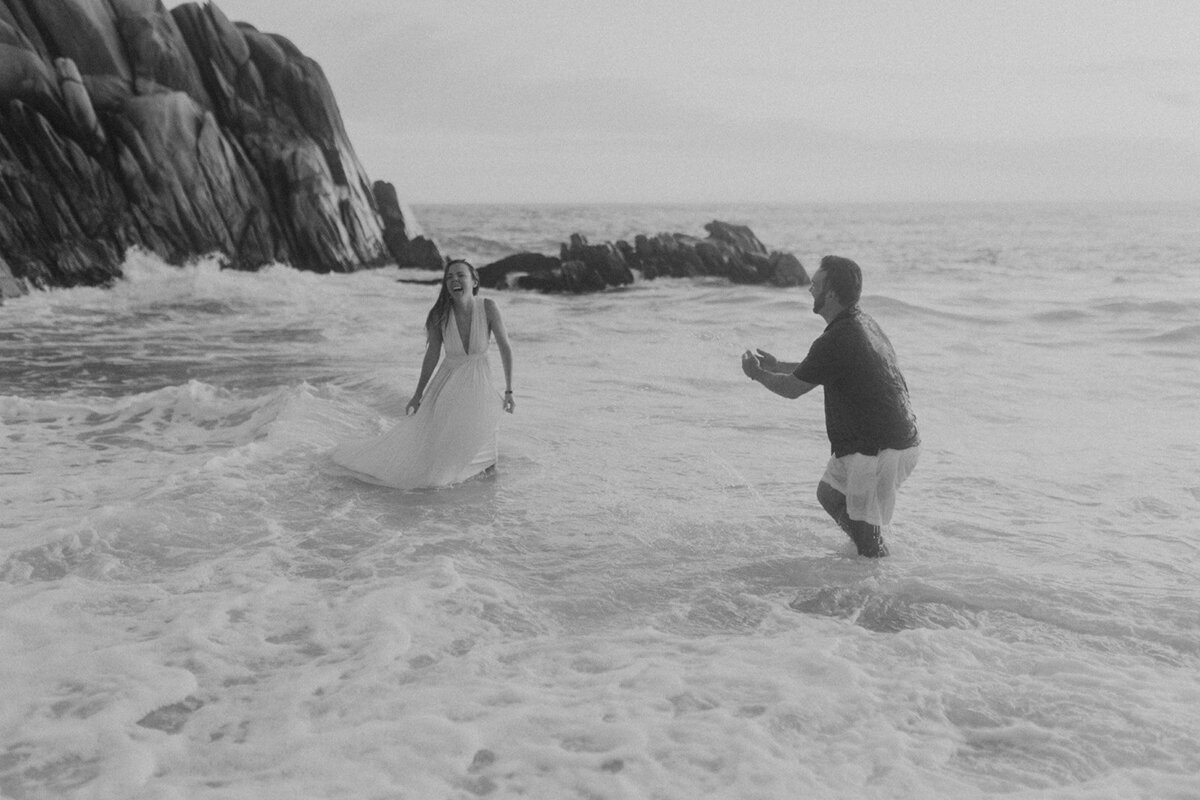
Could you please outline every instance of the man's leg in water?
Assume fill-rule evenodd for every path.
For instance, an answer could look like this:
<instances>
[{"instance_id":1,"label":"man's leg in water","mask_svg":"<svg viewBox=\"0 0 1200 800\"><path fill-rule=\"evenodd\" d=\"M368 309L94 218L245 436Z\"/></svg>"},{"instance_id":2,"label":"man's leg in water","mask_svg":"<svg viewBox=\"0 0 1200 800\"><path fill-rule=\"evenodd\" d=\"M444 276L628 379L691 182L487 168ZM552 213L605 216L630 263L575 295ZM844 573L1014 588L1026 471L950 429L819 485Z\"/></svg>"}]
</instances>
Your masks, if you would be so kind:
<instances>
[{"instance_id":1,"label":"man's leg in water","mask_svg":"<svg viewBox=\"0 0 1200 800\"><path fill-rule=\"evenodd\" d=\"M824 480L818 484L817 497L822 506L854 543L860 555L868 557L881 557L889 555L888 550L883 541L880 528L864 521L851 520L848 515L845 495Z\"/></svg>"}]
</instances>

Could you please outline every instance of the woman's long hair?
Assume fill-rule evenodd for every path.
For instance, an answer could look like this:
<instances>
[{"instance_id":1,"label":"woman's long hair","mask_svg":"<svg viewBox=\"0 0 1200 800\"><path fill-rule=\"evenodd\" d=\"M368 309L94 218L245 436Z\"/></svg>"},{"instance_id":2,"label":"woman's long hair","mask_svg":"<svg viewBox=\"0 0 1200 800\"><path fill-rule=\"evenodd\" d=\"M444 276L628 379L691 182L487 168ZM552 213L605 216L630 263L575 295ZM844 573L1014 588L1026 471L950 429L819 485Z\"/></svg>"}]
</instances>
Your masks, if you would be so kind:
<instances>
[{"instance_id":1,"label":"woman's long hair","mask_svg":"<svg viewBox=\"0 0 1200 800\"><path fill-rule=\"evenodd\" d=\"M453 301L447 285L447 279L450 268L456 264L465 264L469 270L473 281L473 295L477 295L479 290L479 278L475 267L468 261L464 259L452 259L447 262L444 269L439 295L427 315L426 324L427 336L434 330L440 330L446 321Z\"/></svg>"}]
</instances>

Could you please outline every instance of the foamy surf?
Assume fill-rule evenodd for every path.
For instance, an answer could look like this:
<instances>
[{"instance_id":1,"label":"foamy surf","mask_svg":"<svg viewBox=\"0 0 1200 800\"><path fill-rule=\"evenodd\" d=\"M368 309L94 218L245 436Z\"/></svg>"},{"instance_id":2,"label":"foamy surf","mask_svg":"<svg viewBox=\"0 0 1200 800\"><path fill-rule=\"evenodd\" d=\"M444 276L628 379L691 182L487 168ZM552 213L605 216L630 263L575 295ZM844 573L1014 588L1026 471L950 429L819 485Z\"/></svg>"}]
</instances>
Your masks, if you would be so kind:
<instances>
[{"instance_id":1,"label":"foamy surf","mask_svg":"<svg viewBox=\"0 0 1200 800\"><path fill-rule=\"evenodd\" d=\"M1200 286L1192 273L1164 274L1154 249L1200 248L1168 208L1155 230L1144 213L1073 227L1065 210L1045 224L1036 209L866 209L759 208L723 211L810 262L809 249L853 251L867 271L869 305L898 349L926 441L922 463L901 492L886 561L863 562L812 497L828 448L819 396L791 403L748 391L737 356L750 346L798 358L821 327L806 293L678 280L641 281L628 292L579 298L496 292L514 345L517 413L502 422L497 474L445 489L402 493L364 484L332 468L327 453L339 441L385 430L402 412L418 373L431 286L397 284L391 271L317 277L277 266L256 274L224 272L212 261L177 269L136 254L113 289L54 292L9 300L0 313L0 473L0 795L16 798L569 797L1189 797L1200 769L1194 516L1200 511L1199 454L1181 421L1196 417L1199 376L1188 360ZM421 211L431 236L466 243L548 240L575 226L599 241L640 231L695 228L694 209L587 208ZM1079 254L1083 238L1093 254L1146 253L1118 264Z\"/></svg>"}]
</instances>

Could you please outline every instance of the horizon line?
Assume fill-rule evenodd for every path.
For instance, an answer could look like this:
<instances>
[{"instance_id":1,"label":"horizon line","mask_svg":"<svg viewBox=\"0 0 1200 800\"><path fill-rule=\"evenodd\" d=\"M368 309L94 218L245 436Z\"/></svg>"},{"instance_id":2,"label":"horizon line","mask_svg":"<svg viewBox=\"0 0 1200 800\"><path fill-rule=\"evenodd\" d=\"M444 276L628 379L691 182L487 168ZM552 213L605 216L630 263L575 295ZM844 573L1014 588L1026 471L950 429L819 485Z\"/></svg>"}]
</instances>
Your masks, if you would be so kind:
<instances>
[{"instance_id":1,"label":"horizon line","mask_svg":"<svg viewBox=\"0 0 1200 800\"><path fill-rule=\"evenodd\" d=\"M1050 199L1041 198L955 199L797 199L756 200L733 199L681 200L599 200L577 199L502 200L456 199L426 200L405 199L400 204L410 206L681 206L685 207L723 205L758 206L803 206L834 205L851 206L918 205L1046 205L1069 206L1105 206L1124 205L1191 206L1200 205L1200 197L1192 198L1072 198Z\"/></svg>"}]
</instances>

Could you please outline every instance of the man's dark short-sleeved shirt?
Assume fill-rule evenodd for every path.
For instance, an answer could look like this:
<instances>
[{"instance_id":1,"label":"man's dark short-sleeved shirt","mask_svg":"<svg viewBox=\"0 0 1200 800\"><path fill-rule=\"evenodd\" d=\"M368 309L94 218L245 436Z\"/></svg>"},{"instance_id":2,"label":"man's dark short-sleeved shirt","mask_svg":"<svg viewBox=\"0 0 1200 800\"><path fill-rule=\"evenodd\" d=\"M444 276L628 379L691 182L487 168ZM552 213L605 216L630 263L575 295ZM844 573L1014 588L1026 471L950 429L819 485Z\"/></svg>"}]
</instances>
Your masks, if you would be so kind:
<instances>
[{"instance_id":1,"label":"man's dark short-sleeved shirt","mask_svg":"<svg viewBox=\"0 0 1200 800\"><path fill-rule=\"evenodd\" d=\"M904 449L918 445L920 441L905 379L897 366L895 352L889 340L875 321L855 305L839 314L812 345L806 357L792 374L804 382L823 385L826 426L834 456L840 457L852 453L875 455L882 449Z\"/></svg>"}]
</instances>

